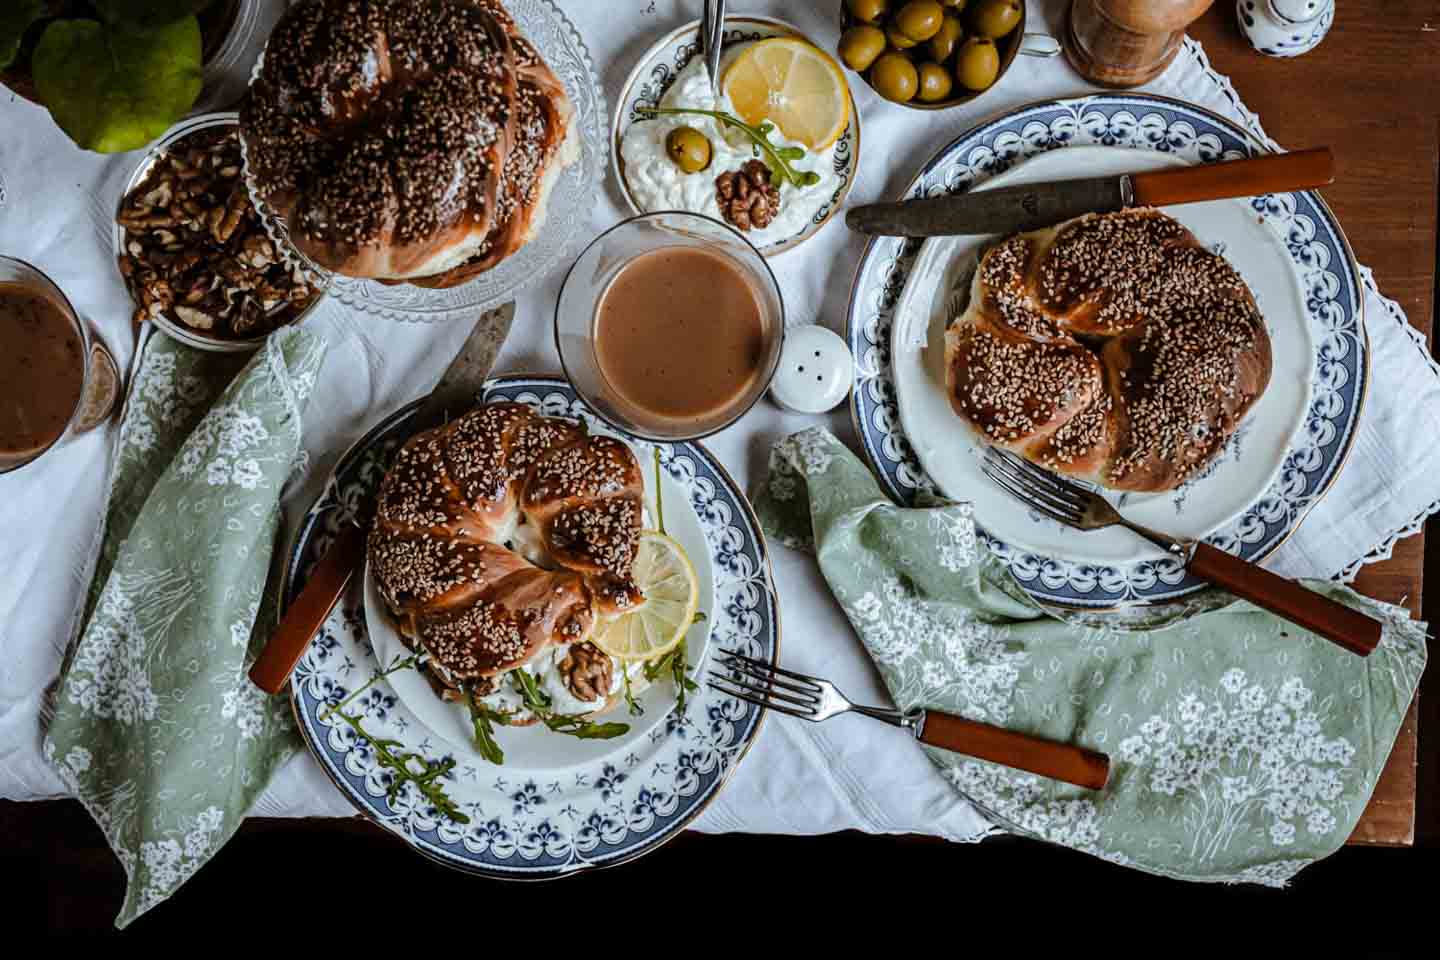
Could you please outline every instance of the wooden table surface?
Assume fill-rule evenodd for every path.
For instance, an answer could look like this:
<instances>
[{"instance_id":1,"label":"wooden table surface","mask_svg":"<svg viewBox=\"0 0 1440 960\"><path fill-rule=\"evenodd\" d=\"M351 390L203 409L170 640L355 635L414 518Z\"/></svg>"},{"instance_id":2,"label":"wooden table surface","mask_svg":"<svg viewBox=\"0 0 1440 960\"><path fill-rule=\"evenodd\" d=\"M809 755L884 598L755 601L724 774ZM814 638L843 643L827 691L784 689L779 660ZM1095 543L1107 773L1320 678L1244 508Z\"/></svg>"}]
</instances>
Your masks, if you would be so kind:
<instances>
[{"instance_id":1,"label":"wooden table surface","mask_svg":"<svg viewBox=\"0 0 1440 960\"><path fill-rule=\"evenodd\" d=\"M1202 42L1215 69L1229 76L1244 102L1259 115L1268 133L1285 148L1330 145L1337 156L1338 182L1322 192L1343 225L1358 259L1372 268L1381 291L1401 304L1413 325L1428 337L1432 331L1437 263L1437 162L1440 152L1440 1L1347 0L1337 5L1337 21L1320 48L1294 60L1267 59L1251 51L1236 26L1233 3L1220 0L1190 32ZM1414 704L1371 803L1350 842L1409 846L1414 841L1417 782L1417 708ZM1425 552L1423 532L1398 544L1391 559L1366 566L1355 580L1356 589L1380 600L1406 604L1419 616ZM1398 389L1401 385L1376 380L1370 389Z\"/></svg>"}]
</instances>

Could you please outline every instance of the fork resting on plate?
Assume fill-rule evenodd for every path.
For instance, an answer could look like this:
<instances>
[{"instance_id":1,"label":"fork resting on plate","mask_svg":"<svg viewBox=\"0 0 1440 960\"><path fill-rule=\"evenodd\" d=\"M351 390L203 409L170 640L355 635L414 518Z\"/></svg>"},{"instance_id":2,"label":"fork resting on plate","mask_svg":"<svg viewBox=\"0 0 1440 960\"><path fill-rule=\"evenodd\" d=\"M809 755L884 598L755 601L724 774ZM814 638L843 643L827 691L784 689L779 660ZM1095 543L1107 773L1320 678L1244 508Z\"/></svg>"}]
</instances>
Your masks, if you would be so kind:
<instances>
[{"instance_id":1,"label":"fork resting on plate","mask_svg":"<svg viewBox=\"0 0 1440 960\"><path fill-rule=\"evenodd\" d=\"M922 743L1095 790L1103 789L1109 774L1109 758L1101 753L962 718L952 714L917 707L904 711L853 704L829 682L723 649L716 660L722 671L712 667L706 683L724 694L785 714L817 722L845 712L856 712L908 730Z\"/></svg>"},{"instance_id":2,"label":"fork resting on plate","mask_svg":"<svg viewBox=\"0 0 1440 960\"><path fill-rule=\"evenodd\" d=\"M987 446L981 468L992 481L1038 513L1070 527L1086 531L1120 525L1183 560L1189 572L1290 621L1364 658L1379 644L1382 628L1378 621L1263 568L1200 541L1183 541L1128 521L1101 495L1084 489L1013 454Z\"/></svg>"}]
</instances>

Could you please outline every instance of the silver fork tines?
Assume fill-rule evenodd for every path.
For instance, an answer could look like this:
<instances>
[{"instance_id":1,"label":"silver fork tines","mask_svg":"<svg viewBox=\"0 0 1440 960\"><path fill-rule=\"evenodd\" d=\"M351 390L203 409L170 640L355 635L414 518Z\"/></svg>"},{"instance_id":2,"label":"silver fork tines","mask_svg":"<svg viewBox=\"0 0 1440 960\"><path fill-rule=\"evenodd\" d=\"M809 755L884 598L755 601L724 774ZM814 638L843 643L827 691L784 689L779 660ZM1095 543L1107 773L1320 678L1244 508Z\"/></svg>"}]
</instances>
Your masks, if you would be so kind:
<instances>
[{"instance_id":1,"label":"silver fork tines","mask_svg":"<svg viewBox=\"0 0 1440 960\"><path fill-rule=\"evenodd\" d=\"M981 467L984 473L994 482L1013 496L1025 502L1039 513L1066 524L1074 525L1080 522L1084 507L1072 501L1062 493L1023 470L1000 455L992 455L993 451L988 451Z\"/></svg>"},{"instance_id":2,"label":"silver fork tines","mask_svg":"<svg viewBox=\"0 0 1440 960\"><path fill-rule=\"evenodd\" d=\"M1127 520L1102 496L1048 471L1009 452L987 446L981 462L982 471L993 482L1034 511L1064 525L1084 530L1092 530L1120 524L1165 550L1180 554L1187 553L1187 544Z\"/></svg>"},{"instance_id":3,"label":"silver fork tines","mask_svg":"<svg viewBox=\"0 0 1440 960\"><path fill-rule=\"evenodd\" d=\"M733 651L721 650L707 677L707 684L716 690L744 701L789 715L815 721L820 721L851 710L903 727L912 728L914 720L899 711L852 704L833 684L808 675L778 667Z\"/></svg>"}]
</instances>

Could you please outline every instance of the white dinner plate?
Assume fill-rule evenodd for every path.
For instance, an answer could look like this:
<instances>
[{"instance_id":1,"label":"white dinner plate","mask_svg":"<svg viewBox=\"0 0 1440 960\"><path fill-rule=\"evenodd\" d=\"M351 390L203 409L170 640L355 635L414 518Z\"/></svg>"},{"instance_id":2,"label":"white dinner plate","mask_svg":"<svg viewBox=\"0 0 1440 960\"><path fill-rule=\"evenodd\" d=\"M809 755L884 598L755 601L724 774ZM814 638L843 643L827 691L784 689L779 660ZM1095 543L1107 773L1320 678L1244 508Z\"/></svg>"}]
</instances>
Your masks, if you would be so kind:
<instances>
[{"instance_id":1,"label":"white dinner plate","mask_svg":"<svg viewBox=\"0 0 1440 960\"><path fill-rule=\"evenodd\" d=\"M1270 385L1220 455L1202 474L1175 490L1150 494L1106 494L1134 522L1186 539L1201 539L1234 519L1261 496L1281 469L1310 402L1315 356L1302 290L1282 241L1256 217L1247 200L1235 199L1170 207L1164 210L1191 230L1203 245L1229 259L1252 290L1272 340L1273 363ZM902 424L924 469L945 496L973 501L990 534L1023 549L1080 562L1109 564L1165 556L1164 551L1120 527L1082 533L1037 514L985 478L980 468L985 444L952 410L945 386L944 331L965 301L978 252L996 237L937 237L925 241L896 308L891 344L894 381ZM1160 169L1184 164L1175 156L1102 146L1082 146L1040 154L975 188L981 190L1021 183Z\"/></svg>"},{"instance_id":2,"label":"white dinner plate","mask_svg":"<svg viewBox=\"0 0 1440 960\"><path fill-rule=\"evenodd\" d=\"M523 727L496 727L495 738L505 755L505 769L512 771L558 771L631 749L665 721L675 704L675 693L669 681L654 684L634 697L645 710L641 717L630 716L623 701L600 719L627 723L629 732L610 740L583 740L553 732L539 724ZM714 612L714 581L710 550L685 486L661 469L665 532L685 548L699 578L699 609L706 617L687 634L687 655L693 671L704 659ZM421 672L409 669L390 676L390 684L402 703L413 712L419 721L450 744L459 760L471 763L487 762L474 745L471 720L466 705L442 701ZM366 564L364 590L366 624L378 662L388 665L411 654L383 602L371 566ZM656 515L654 447L641 441L628 441L637 456L646 479L646 504L650 525ZM592 433L619 436L595 420Z\"/></svg>"}]
</instances>

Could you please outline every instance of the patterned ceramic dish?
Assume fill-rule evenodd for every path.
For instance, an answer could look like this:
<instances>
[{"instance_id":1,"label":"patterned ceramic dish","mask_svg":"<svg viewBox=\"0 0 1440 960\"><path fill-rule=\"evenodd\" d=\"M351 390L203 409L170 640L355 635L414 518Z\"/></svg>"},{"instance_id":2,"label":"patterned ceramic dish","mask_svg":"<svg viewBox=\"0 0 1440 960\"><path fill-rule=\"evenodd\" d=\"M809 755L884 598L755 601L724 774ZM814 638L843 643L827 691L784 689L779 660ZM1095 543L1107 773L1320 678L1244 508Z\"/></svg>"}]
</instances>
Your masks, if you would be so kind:
<instances>
[{"instance_id":1,"label":"patterned ceramic dish","mask_svg":"<svg viewBox=\"0 0 1440 960\"><path fill-rule=\"evenodd\" d=\"M423 723L387 678L348 706L371 734L395 740L398 749L437 761L448 756L457 761L442 786L469 823L451 822L409 784L390 800L391 774L378 764L374 750L333 714L320 720L322 710L353 692L377 671L378 663L365 620L363 588L357 583L346 595L296 667L290 694L298 724L316 760L359 811L427 856L463 871L510 879L549 879L626 861L657 848L697 816L720 789L758 732L761 710L703 687L690 695L684 714L669 711L669 685L661 683L645 700L649 710L623 742L582 742L596 748L582 759L552 755L522 761L516 750L503 767L490 766ZM764 537L743 494L707 450L695 443L658 444L666 487L666 521L710 558L710 643L774 661L778 654L778 610ZM323 495L307 516L287 560L281 597L291 603L341 523L347 522L378 486L389 451L409 437L414 404L380 422L341 459ZM581 417L601 427L562 379L510 375L489 381L481 398L530 403L548 414ZM676 520L685 503L691 516Z\"/></svg>"},{"instance_id":2,"label":"patterned ceramic dish","mask_svg":"<svg viewBox=\"0 0 1440 960\"><path fill-rule=\"evenodd\" d=\"M149 148L120 191L114 208L108 216L117 271L120 258L124 256L128 234L117 219L128 196L150 173L156 162L172 147L192 134L205 130L238 125L238 113L232 111L199 115L176 124ZM152 322L173 338L196 348L218 352L245 352L257 350L269 334L247 338L212 336L178 322L162 312ZM330 277L319 271L302 267L310 284L321 292L289 325L299 324L325 300ZM277 245L284 249L284 244L277 241Z\"/></svg>"},{"instance_id":3,"label":"patterned ceramic dish","mask_svg":"<svg viewBox=\"0 0 1440 960\"><path fill-rule=\"evenodd\" d=\"M701 23L697 20L668 34L643 55L623 86L612 125L610 145L614 175L627 202L636 215L649 212L638 203L626 178L622 149L623 138L632 123L644 120L636 109L657 106L675 82L677 76L699 56L698 34ZM835 144L834 171L839 183L833 194L801 230L792 236L758 247L766 257L789 251L820 231L840 208L854 181L858 170L861 137L859 111L850 93L850 124ZM727 28L723 36L724 56L728 58L734 48L772 37L794 37L813 43L796 28L772 17L726 17Z\"/></svg>"},{"instance_id":4,"label":"patterned ceramic dish","mask_svg":"<svg viewBox=\"0 0 1440 960\"><path fill-rule=\"evenodd\" d=\"M575 110L575 133L579 138L580 158L564 170L552 188L545 221L535 239L491 270L450 289L431 289L402 283L393 285L334 274L330 294L355 310L399 321L430 322L473 317L478 313L513 299L524 287L549 274L564 261L573 241L584 233L609 146L604 132L608 109L589 49L574 26L551 0L506 0L505 6L565 86ZM284 225L266 204L259 202L251 179L246 181L272 235L278 239L285 236ZM263 53L252 74L252 83L263 65ZM321 269L306 259L311 269Z\"/></svg>"},{"instance_id":5,"label":"patterned ceramic dish","mask_svg":"<svg viewBox=\"0 0 1440 960\"><path fill-rule=\"evenodd\" d=\"M1198 535L1249 560L1260 561L1284 541L1328 488L1346 460L1368 383L1368 350L1357 266L1338 223L1317 193L1302 192L1172 209L1187 224L1197 217L1201 239L1238 245L1223 252L1255 288L1278 348L1272 385L1221 464L1198 480L1170 494L1127 501L1127 512L1161 529ZM869 244L857 270L848 314L848 339L856 360L851 412L867 454L888 491L904 503L926 490L974 500L987 525L980 536L1038 601L1062 607L1099 609L1174 602L1205 586L1171 558L1151 555L1135 540L1049 528L1002 497L990 504L990 485L968 481L966 458L940 456L936 428L945 426L932 403L927 415L905 397L923 374L925 328L954 286L954 270L934 269L920 242L885 237ZM1085 159L1104 164L1124 163L1112 150L1139 148L1193 163L1253 155L1266 149L1241 128L1198 107L1150 95L1116 94L1026 105L965 134L932 158L906 192L907 197L961 192L1031 157L1063 147L1101 146ZM1038 160L1030 176L1076 176L1072 160ZM930 438L922 456L907 430ZM924 317L916 324L908 303L917 304ZM1205 235L1216 224L1223 226L1219 238ZM950 424L949 437L962 436L958 424ZM1135 165L1154 166L1158 161L1147 157Z\"/></svg>"}]
</instances>

